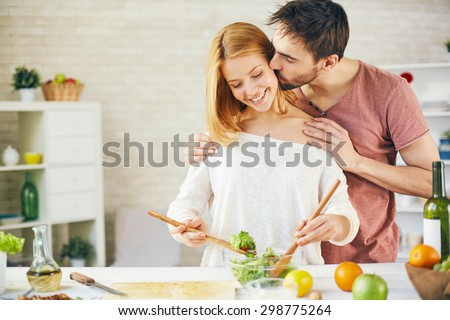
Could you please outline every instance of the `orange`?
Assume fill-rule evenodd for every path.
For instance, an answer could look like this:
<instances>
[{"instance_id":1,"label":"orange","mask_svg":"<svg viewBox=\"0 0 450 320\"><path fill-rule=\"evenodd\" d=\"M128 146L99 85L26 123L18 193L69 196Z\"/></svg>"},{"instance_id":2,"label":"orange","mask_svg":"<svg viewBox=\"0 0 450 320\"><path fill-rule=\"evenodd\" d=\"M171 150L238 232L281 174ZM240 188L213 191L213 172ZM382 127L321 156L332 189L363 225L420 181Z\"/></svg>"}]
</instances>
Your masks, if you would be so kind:
<instances>
[{"instance_id":1,"label":"orange","mask_svg":"<svg viewBox=\"0 0 450 320\"><path fill-rule=\"evenodd\" d=\"M440 262L440 255L436 249L431 246L423 244L419 244L414 247L410 252L409 263L414 266L424 268L432 268L435 264Z\"/></svg>"},{"instance_id":2,"label":"orange","mask_svg":"<svg viewBox=\"0 0 450 320\"><path fill-rule=\"evenodd\" d=\"M359 275L363 274L363 270L361 268L358 264L354 262L347 261L339 264L335 269L334 278L337 285L341 290L350 292L352 290L352 286L354 281Z\"/></svg>"}]
</instances>

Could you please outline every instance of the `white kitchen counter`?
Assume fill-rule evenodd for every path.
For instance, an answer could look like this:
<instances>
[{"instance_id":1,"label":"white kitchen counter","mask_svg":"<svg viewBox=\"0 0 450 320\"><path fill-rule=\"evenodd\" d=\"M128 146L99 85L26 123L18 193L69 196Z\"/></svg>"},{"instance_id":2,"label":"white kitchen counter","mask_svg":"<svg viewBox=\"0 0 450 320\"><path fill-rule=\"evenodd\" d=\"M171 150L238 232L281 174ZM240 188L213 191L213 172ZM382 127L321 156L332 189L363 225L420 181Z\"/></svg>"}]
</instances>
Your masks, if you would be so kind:
<instances>
[{"instance_id":1,"label":"white kitchen counter","mask_svg":"<svg viewBox=\"0 0 450 320\"><path fill-rule=\"evenodd\" d=\"M92 267L85 268L62 268L61 288L57 293L64 293L72 297L80 297L84 299L101 299L105 293L97 288L84 286L68 278L70 273L76 271L91 277L106 286L116 282L151 282L186 281L212 281L233 280L231 273L225 268L176 267L161 268L145 267L134 268L124 267L106 267L102 268ZM365 273L375 273L383 277L388 284L389 292L388 299L400 300L407 299L420 299L408 277L403 263L381 263L379 264L359 264ZM321 292L323 300L331 300L352 299L351 293L342 291L337 287L334 281L334 271L337 265L306 265L299 268L309 272L313 277L314 281L313 290ZM26 276L28 268L20 267L8 267L6 273L6 292L0 298L15 298L30 288ZM237 298L245 298L245 293L236 281ZM42 295L49 295L55 293L31 293Z\"/></svg>"}]
</instances>

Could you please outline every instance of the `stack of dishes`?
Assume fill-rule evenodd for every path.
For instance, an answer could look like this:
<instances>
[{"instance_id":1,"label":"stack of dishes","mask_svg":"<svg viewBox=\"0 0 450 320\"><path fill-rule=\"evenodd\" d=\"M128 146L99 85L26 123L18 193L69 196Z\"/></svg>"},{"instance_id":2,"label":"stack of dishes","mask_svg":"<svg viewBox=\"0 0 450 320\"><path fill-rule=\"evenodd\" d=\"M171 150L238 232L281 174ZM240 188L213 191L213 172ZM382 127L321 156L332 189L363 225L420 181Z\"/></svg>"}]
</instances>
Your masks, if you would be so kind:
<instances>
[{"instance_id":1,"label":"stack of dishes","mask_svg":"<svg viewBox=\"0 0 450 320\"><path fill-rule=\"evenodd\" d=\"M0 214L0 225L5 225L21 223L23 221L23 217L22 215L17 213L12 213L14 214Z\"/></svg>"}]
</instances>

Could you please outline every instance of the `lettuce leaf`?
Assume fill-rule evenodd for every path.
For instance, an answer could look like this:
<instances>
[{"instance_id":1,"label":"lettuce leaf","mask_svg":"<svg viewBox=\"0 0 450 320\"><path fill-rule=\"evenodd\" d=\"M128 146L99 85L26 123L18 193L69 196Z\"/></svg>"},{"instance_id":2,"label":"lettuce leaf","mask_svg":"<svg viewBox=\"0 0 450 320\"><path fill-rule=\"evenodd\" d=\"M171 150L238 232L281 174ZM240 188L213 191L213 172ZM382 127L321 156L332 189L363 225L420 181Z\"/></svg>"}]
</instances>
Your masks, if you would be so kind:
<instances>
[{"instance_id":1,"label":"lettuce leaf","mask_svg":"<svg viewBox=\"0 0 450 320\"><path fill-rule=\"evenodd\" d=\"M233 248L238 249L239 249L250 252L255 252L256 250L256 246L254 240L249 234L248 232L244 231L239 231L241 232L237 235L232 234L230 237L230 243Z\"/></svg>"},{"instance_id":2,"label":"lettuce leaf","mask_svg":"<svg viewBox=\"0 0 450 320\"><path fill-rule=\"evenodd\" d=\"M15 254L22 251L25 240L24 238L19 238L11 234L4 234L4 232L0 231L0 252L5 252L9 254Z\"/></svg>"}]
</instances>

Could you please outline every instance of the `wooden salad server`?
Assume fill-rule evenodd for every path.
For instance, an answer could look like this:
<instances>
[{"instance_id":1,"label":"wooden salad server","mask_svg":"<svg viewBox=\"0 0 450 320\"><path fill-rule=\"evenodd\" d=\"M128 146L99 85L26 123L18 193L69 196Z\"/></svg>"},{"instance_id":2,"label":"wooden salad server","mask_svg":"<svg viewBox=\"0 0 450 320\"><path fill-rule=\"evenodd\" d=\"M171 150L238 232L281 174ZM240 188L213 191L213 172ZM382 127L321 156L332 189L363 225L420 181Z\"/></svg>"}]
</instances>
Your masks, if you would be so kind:
<instances>
[{"instance_id":1,"label":"wooden salad server","mask_svg":"<svg viewBox=\"0 0 450 320\"><path fill-rule=\"evenodd\" d=\"M248 252L243 250L232 247L230 243L222 239L217 238L206 233L206 239L235 252L245 255L252 254ZM148 211L148 214L153 217L158 219L171 225L176 227L180 226L184 224L154 211ZM198 230L193 228L187 227L186 226L186 230L190 232L202 232Z\"/></svg>"},{"instance_id":2,"label":"wooden salad server","mask_svg":"<svg viewBox=\"0 0 450 320\"><path fill-rule=\"evenodd\" d=\"M290 246L279 260L275 263L274 267L269 273L270 278L278 278L285 269L286 264L289 263L292 256L295 252L298 246L295 240L294 243ZM320 214L333 195L340 183L340 179L337 179L332 186L326 195L322 199L319 204L317 208L307 221L306 224L310 223L310 222Z\"/></svg>"}]
</instances>

